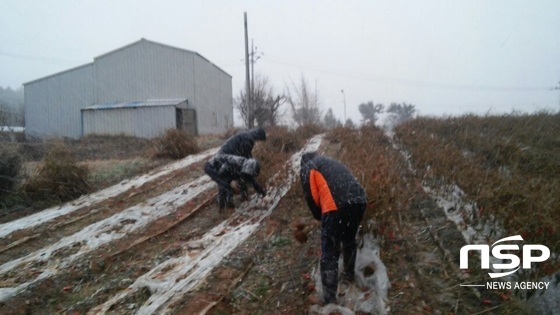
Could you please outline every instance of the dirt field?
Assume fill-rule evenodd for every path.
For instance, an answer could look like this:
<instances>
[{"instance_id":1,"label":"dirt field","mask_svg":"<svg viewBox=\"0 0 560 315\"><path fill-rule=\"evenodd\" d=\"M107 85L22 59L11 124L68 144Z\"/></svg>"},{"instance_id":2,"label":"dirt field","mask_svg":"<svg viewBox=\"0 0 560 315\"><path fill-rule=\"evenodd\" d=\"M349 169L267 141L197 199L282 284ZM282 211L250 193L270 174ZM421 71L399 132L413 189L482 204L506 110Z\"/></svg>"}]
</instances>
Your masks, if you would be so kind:
<instances>
[{"instance_id":1,"label":"dirt field","mask_svg":"<svg viewBox=\"0 0 560 315\"><path fill-rule=\"evenodd\" d=\"M294 238L295 224L314 225L302 196L295 165L299 163L300 151L276 171L276 176L267 182L268 197L259 201L255 196L245 203L236 198L237 208L219 212L215 200L215 185L202 173L202 163L216 151L211 149L153 170L146 174L117 184L99 192L18 220L2 224L0 238L0 314L287 314L328 313L320 308L311 308L318 303L313 272L317 267L320 254L320 230L316 228L309 233L307 242L301 243ZM402 179L417 189L409 209L402 209L401 233L381 244L380 256L387 269L390 286L382 313L403 314L481 314L520 313L515 302L496 294L484 294L458 285L477 275L466 275L458 271L458 250L464 242L459 232L430 197L425 194L412 174ZM331 153L336 151L336 144L324 140L308 143L307 149L318 147L321 152ZM363 272L376 273L374 267L368 265ZM340 309L332 314L343 314L346 310ZM366 292L369 288L357 288Z\"/></svg>"}]
</instances>

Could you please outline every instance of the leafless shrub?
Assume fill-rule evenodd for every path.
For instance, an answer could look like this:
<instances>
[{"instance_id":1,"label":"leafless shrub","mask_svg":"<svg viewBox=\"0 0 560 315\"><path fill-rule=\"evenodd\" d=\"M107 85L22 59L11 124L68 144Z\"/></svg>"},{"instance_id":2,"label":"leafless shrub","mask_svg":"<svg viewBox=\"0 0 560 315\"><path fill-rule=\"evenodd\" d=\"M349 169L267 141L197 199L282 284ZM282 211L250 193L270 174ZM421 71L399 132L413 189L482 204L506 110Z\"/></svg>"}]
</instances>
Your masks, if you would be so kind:
<instances>
[{"instance_id":1,"label":"leafless shrub","mask_svg":"<svg viewBox=\"0 0 560 315\"><path fill-rule=\"evenodd\" d=\"M151 155L156 158L161 158L180 159L192 154L199 152L198 144L195 137L183 130L173 129L168 129L163 136L155 140L154 153Z\"/></svg>"},{"instance_id":2,"label":"leafless shrub","mask_svg":"<svg viewBox=\"0 0 560 315\"><path fill-rule=\"evenodd\" d=\"M3 147L5 148L0 149L0 195L11 192L15 186L17 181L16 179L22 167L22 160L19 154L12 148Z\"/></svg>"},{"instance_id":3,"label":"leafless shrub","mask_svg":"<svg viewBox=\"0 0 560 315\"><path fill-rule=\"evenodd\" d=\"M293 153L301 149L309 138L316 134L311 129L291 130L285 127L276 126L274 127L267 128L267 140L264 142L258 142L253 151L253 156L258 160L261 165L261 174L259 177L268 180L283 166Z\"/></svg>"},{"instance_id":4,"label":"leafless shrub","mask_svg":"<svg viewBox=\"0 0 560 315\"><path fill-rule=\"evenodd\" d=\"M299 127L295 130L294 135L307 139L315 135L325 132L325 128L324 128L318 124L308 124Z\"/></svg>"},{"instance_id":5,"label":"leafless shrub","mask_svg":"<svg viewBox=\"0 0 560 315\"><path fill-rule=\"evenodd\" d=\"M62 144L57 144L48 152L41 167L22 185L21 191L28 199L55 202L62 202L74 199L88 192L90 187L87 181L88 173L88 169L77 164L77 161L70 149L66 146Z\"/></svg>"},{"instance_id":6,"label":"leafless shrub","mask_svg":"<svg viewBox=\"0 0 560 315\"><path fill-rule=\"evenodd\" d=\"M296 151L301 148L305 139L305 135L298 136L293 132L291 132L287 129L289 128L281 127L268 128L266 144L267 150L272 150L278 153L291 153Z\"/></svg>"}]
</instances>

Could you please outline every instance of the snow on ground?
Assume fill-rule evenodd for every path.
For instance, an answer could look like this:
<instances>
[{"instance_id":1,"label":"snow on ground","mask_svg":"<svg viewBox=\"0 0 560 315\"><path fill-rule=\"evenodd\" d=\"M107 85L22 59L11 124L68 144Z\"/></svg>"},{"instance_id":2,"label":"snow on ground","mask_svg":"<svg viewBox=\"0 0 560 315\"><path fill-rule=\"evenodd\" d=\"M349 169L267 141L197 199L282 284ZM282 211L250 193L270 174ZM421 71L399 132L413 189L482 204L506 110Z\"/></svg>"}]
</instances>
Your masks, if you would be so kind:
<instances>
[{"instance_id":1,"label":"snow on ground","mask_svg":"<svg viewBox=\"0 0 560 315\"><path fill-rule=\"evenodd\" d=\"M284 178L286 170L279 171L271 180L275 185L269 188L267 197L262 200L254 198L240 205L234 214L202 236L200 240L192 241L195 245L193 250L188 251L178 258L173 258L160 264L138 279L126 289L103 304L93 309L88 313L93 314L104 313L131 295L147 287L151 294L149 298L138 310L135 314L163 314L171 312L168 307L183 297L186 293L197 285L233 250L257 230L262 220L269 216L288 191L298 176L301 156L304 152L316 151L321 143L323 136L319 135L311 139L304 148L291 157L287 171L290 173ZM278 178L283 178L281 182L277 182Z\"/></svg>"},{"instance_id":2,"label":"snow on ground","mask_svg":"<svg viewBox=\"0 0 560 315\"><path fill-rule=\"evenodd\" d=\"M448 220L454 223L463 236L467 244L489 244L496 240L507 236L503 227L497 221L480 223L473 225L463 219L473 217L473 214L478 208L476 204L468 201L468 197L460 187L455 184L451 185L434 187L423 181L422 186L423 190L431 197L444 212ZM539 314L550 314L557 313L560 308L560 272L557 272L555 275L544 277L537 281L552 283L547 290L539 290L526 301L527 309ZM393 133L389 130L386 134L391 141L395 149L401 152L408 164L409 170L415 174L418 174L411 162L412 157L408 152L397 145L393 138ZM515 274L502 279L502 281L516 281L519 277ZM490 255L491 267L495 263L505 263ZM492 267L490 270L497 272L503 271ZM557 255L552 252L551 257Z\"/></svg>"},{"instance_id":3,"label":"snow on ground","mask_svg":"<svg viewBox=\"0 0 560 315\"><path fill-rule=\"evenodd\" d=\"M380 258L380 249L376 239L372 235L368 234L363 237L363 246L358 249L356 260L355 275L355 279L356 285L348 285L343 283L339 283L338 304L329 304L325 306L313 305L310 309L310 314L319 314L326 315L338 312L342 314L353 314L356 312L361 312L369 314L386 314L389 310L386 304L388 291L390 284L386 267ZM319 295L322 296L322 287L319 264L313 275L315 282L315 286ZM376 270L372 275L365 275L364 271L368 266L372 266L368 269ZM339 273L342 269L342 256L339 260ZM362 288L368 288L364 291Z\"/></svg>"},{"instance_id":4,"label":"snow on ground","mask_svg":"<svg viewBox=\"0 0 560 315\"><path fill-rule=\"evenodd\" d=\"M15 132L22 133L25 131L25 127L17 126L0 126L0 131L11 132Z\"/></svg>"},{"instance_id":5,"label":"snow on ground","mask_svg":"<svg viewBox=\"0 0 560 315\"><path fill-rule=\"evenodd\" d=\"M0 302L17 294L32 284L53 276L63 271L74 262L88 253L106 244L121 238L132 232L138 231L150 223L173 212L178 207L184 204L199 194L215 185L208 176L204 175L196 180L139 204L131 207L110 217L90 225L78 232L62 239L48 247L36 251L26 256L6 263L0 266L0 275L4 275L16 268L29 269L33 266L39 275L35 279L14 287L0 288ZM56 252L66 249L75 251L78 247L78 251L67 257L51 257Z\"/></svg>"},{"instance_id":6,"label":"snow on ground","mask_svg":"<svg viewBox=\"0 0 560 315\"><path fill-rule=\"evenodd\" d=\"M422 189L442 208L448 220L454 223L463 236L468 245L474 242L482 242L487 243L488 238L492 232L503 231L499 228L494 226L472 226L463 219L466 217L471 217L476 208L476 205L465 201L466 195L458 185L431 187L426 181L422 181ZM411 163L412 158L410 154L398 145L394 139L394 132L390 130L386 130L386 135L391 142L394 149L401 153L408 165L408 169L414 174L419 174Z\"/></svg>"},{"instance_id":7,"label":"snow on ground","mask_svg":"<svg viewBox=\"0 0 560 315\"><path fill-rule=\"evenodd\" d=\"M476 204L470 203L465 201L467 195L456 185L452 185L448 188L433 189L423 184L424 189L437 202L438 206L442 208L450 221L454 222L468 244L478 243L479 244L489 244L496 240L507 236L505 231L497 222L479 223L473 226L463 219L464 216L470 217L475 208L477 210ZM531 297L525 300L527 309L536 314L557 314L560 309L560 271L554 275L548 276L538 279L539 282L550 282L548 289L537 290ZM498 272L510 271L510 269L497 269L492 266L497 263L508 263L508 258L504 261L496 258L491 255L490 260L491 272ZM519 281L519 274L514 274L505 277L498 280L503 281L515 282ZM521 292L522 298L526 298L527 292ZM556 255L552 252L551 257Z\"/></svg>"},{"instance_id":8,"label":"snow on ground","mask_svg":"<svg viewBox=\"0 0 560 315\"><path fill-rule=\"evenodd\" d=\"M115 185L59 206L49 208L37 213L6 223L0 225L0 239L18 230L24 229L39 225L88 206L91 206L123 193L136 187L139 187L148 182L153 181L161 177L171 173L179 169L187 167L217 153L220 148L213 148L198 154L189 156L183 159L165 166L159 169L155 172L135 177L129 180L125 180Z\"/></svg>"},{"instance_id":9,"label":"snow on ground","mask_svg":"<svg viewBox=\"0 0 560 315\"><path fill-rule=\"evenodd\" d=\"M447 219L455 224L458 230L462 233L463 237L468 244L487 244L492 235L497 238L501 238L504 232L503 229L495 224L478 224L474 226L465 221L465 217L472 217L476 208L476 204L465 202L466 196L459 186L455 185L451 185L447 187L439 187L433 188L424 183L422 186L423 190L434 199L439 207L445 212Z\"/></svg>"}]
</instances>

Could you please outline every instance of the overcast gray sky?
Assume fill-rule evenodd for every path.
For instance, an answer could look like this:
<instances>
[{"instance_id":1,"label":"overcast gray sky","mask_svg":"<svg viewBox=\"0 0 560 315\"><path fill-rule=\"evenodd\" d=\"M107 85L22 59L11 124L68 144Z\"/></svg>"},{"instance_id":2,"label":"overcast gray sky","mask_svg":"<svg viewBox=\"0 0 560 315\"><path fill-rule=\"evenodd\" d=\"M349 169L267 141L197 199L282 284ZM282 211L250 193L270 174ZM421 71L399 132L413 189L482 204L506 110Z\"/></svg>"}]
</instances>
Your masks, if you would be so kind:
<instances>
[{"instance_id":1,"label":"overcast gray sky","mask_svg":"<svg viewBox=\"0 0 560 315\"><path fill-rule=\"evenodd\" d=\"M16 88L26 82L91 62L97 56L144 38L165 44L198 52L233 76L233 95L238 95L245 82L243 12L248 14L249 36L263 55L255 65L255 73L267 76L275 89L280 93L303 75L310 85L317 88L323 111L331 108L339 119L343 119L345 95L347 117L359 122L358 104L369 101L379 103L404 102L414 104L422 115L474 113L508 113L514 110L528 112L544 109L560 110L560 90L552 90L560 85L560 0L517 1L507 0L468 1L275 1L95 0L0 0L0 86Z\"/></svg>"}]
</instances>

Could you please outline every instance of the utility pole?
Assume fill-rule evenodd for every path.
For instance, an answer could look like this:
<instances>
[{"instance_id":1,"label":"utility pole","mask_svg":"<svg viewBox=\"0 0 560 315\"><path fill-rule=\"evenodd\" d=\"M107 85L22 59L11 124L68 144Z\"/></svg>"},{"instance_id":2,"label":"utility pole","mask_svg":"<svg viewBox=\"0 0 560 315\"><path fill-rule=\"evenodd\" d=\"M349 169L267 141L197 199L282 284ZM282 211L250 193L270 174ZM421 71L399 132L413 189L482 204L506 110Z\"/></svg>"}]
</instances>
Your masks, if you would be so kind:
<instances>
[{"instance_id":1,"label":"utility pole","mask_svg":"<svg viewBox=\"0 0 560 315\"><path fill-rule=\"evenodd\" d=\"M347 119L346 116L346 106L345 93L343 89L342 88L341 92L343 96L344 106L344 124L345 124Z\"/></svg>"},{"instance_id":2,"label":"utility pole","mask_svg":"<svg viewBox=\"0 0 560 315\"><path fill-rule=\"evenodd\" d=\"M254 65L255 61L254 56L255 58L254 45L254 41L252 38L251 43L251 51L250 55L251 75L251 96L255 95L254 94Z\"/></svg>"},{"instance_id":3,"label":"utility pole","mask_svg":"<svg viewBox=\"0 0 560 315\"><path fill-rule=\"evenodd\" d=\"M260 60L260 56L255 55L257 54L256 51L257 47L254 47L254 43L252 38L251 43L250 63L251 65L251 95L254 96L254 65L259 58Z\"/></svg>"},{"instance_id":4,"label":"utility pole","mask_svg":"<svg viewBox=\"0 0 560 315\"><path fill-rule=\"evenodd\" d=\"M248 31L247 14L248 13L244 12L244 18L245 40L245 53L246 75L246 98L248 113L248 128L254 128L254 118L251 97L250 75L249 68L249 59L248 36Z\"/></svg>"}]
</instances>

